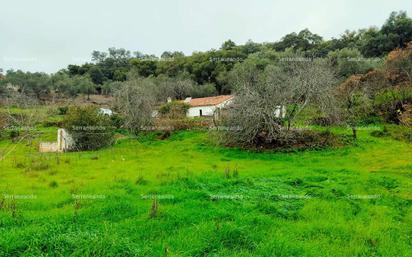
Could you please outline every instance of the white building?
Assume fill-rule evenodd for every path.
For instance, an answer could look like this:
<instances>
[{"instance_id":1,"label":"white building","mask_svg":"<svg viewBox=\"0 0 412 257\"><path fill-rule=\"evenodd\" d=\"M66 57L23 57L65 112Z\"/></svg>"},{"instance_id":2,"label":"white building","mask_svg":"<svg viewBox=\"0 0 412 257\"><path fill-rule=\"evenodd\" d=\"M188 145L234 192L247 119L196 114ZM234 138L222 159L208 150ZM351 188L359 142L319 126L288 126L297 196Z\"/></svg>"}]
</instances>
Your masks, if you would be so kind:
<instances>
[{"instance_id":1,"label":"white building","mask_svg":"<svg viewBox=\"0 0 412 257\"><path fill-rule=\"evenodd\" d=\"M187 117L213 116L215 113L217 109L219 109L223 108L232 103L233 99L233 95L222 95L218 96L201 98L190 98L190 97L185 99L184 102L190 105L190 107L187 113Z\"/></svg>"},{"instance_id":2,"label":"white building","mask_svg":"<svg viewBox=\"0 0 412 257\"><path fill-rule=\"evenodd\" d=\"M111 116L113 115L113 111L107 108L100 108L99 111L100 114Z\"/></svg>"}]
</instances>

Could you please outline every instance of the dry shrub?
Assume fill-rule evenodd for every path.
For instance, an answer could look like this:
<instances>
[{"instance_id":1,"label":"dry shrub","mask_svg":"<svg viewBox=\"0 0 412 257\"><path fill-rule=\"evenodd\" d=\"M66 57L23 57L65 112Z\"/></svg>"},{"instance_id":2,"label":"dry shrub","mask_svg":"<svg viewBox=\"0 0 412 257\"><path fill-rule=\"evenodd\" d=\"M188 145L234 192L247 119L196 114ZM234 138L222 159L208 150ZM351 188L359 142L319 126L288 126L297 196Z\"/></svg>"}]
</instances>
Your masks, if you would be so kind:
<instances>
[{"instance_id":1,"label":"dry shrub","mask_svg":"<svg viewBox=\"0 0 412 257\"><path fill-rule=\"evenodd\" d=\"M189 110L190 106L190 105L181 101L173 101L167 103L163 105L159 108L159 114L163 117L172 119L181 118L185 117L188 110Z\"/></svg>"},{"instance_id":2,"label":"dry shrub","mask_svg":"<svg viewBox=\"0 0 412 257\"><path fill-rule=\"evenodd\" d=\"M235 142L244 146L253 146L262 147L283 145L294 140L293 136L298 134L291 129L308 107L313 106L322 111L329 111L334 105L331 92L336 80L335 76L328 63L323 60L315 60L311 62L281 62L277 64L268 66L263 70L253 63L245 62L235 68L231 73L231 84L233 84L235 97L231 106L226 109L228 113L223 116L223 128L225 132L225 138L227 143ZM298 58L301 56L288 56L288 58Z\"/></svg>"},{"instance_id":3,"label":"dry shrub","mask_svg":"<svg viewBox=\"0 0 412 257\"><path fill-rule=\"evenodd\" d=\"M1 131L7 127L8 125L8 118L6 113L2 111L0 113L0 131Z\"/></svg>"},{"instance_id":4,"label":"dry shrub","mask_svg":"<svg viewBox=\"0 0 412 257\"><path fill-rule=\"evenodd\" d=\"M172 133L171 132L170 130L166 130L164 131L159 133L156 138L160 140L164 140L170 137Z\"/></svg>"},{"instance_id":5,"label":"dry shrub","mask_svg":"<svg viewBox=\"0 0 412 257\"><path fill-rule=\"evenodd\" d=\"M49 165L47 161L41 160L33 160L29 168L29 170L39 171L43 171L49 169Z\"/></svg>"},{"instance_id":6,"label":"dry shrub","mask_svg":"<svg viewBox=\"0 0 412 257\"><path fill-rule=\"evenodd\" d=\"M412 104L404 104L403 107L404 111L399 115L399 119L401 124L407 126L412 127Z\"/></svg>"},{"instance_id":7,"label":"dry shrub","mask_svg":"<svg viewBox=\"0 0 412 257\"><path fill-rule=\"evenodd\" d=\"M396 140L403 141L410 143L412 142L412 127L408 126L396 125L387 125L389 126L384 126L383 130L379 130L371 132L371 135L375 137L390 137Z\"/></svg>"},{"instance_id":8,"label":"dry shrub","mask_svg":"<svg viewBox=\"0 0 412 257\"><path fill-rule=\"evenodd\" d=\"M136 185L144 185L148 184L148 181L144 178L145 177L141 175L139 176L138 177L135 182Z\"/></svg>"},{"instance_id":9,"label":"dry shrub","mask_svg":"<svg viewBox=\"0 0 412 257\"><path fill-rule=\"evenodd\" d=\"M159 204L157 199L156 196L153 200L150 210L149 215L150 218L154 218L157 217L159 209Z\"/></svg>"},{"instance_id":10,"label":"dry shrub","mask_svg":"<svg viewBox=\"0 0 412 257\"><path fill-rule=\"evenodd\" d=\"M82 204L80 199L75 199L73 205L74 211L74 215L73 220L76 222L78 215L79 210L82 208Z\"/></svg>"},{"instance_id":11,"label":"dry shrub","mask_svg":"<svg viewBox=\"0 0 412 257\"><path fill-rule=\"evenodd\" d=\"M255 150L269 149L282 150L282 151L312 149L319 149L327 147L336 147L344 145L345 141L343 138L336 135L327 130L322 132L310 130L302 129L292 129L290 130L281 132L278 137L268 140L268 138L263 132L258 136L256 141L251 144L245 144L241 142L237 141L232 141L228 143L227 139L223 139L227 146L232 146Z\"/></svg>"},{"instance_id":12,"label":"dry shrub","mask_svg":"<svg viewBox=\"0 0 412 257\"><path fill-rule=\"evenodd\" d=\"M224 177L228 179L229 178L231 177L230 173L230 169L227 167L224 171Z\"/></svg>"},{"instance_id":13,"label":"dry shrub","mask_svg":"<svg viewBox=\"0 0 412 257\"><path fill-rule=\"evenodd\" d=\"M309 124L313 125L324 126L330 126L338 124L338 119L335 117L330 116L326 117L324 116L320 116L322 117L318 117L312 118L309 122Z\"/></svg>"},{"instance_id":14,"label":"dry shrub","mask_svg":"<svg viewBox=\"0 0 412 257\"><path fill-rule=\"evenodd\" d=\"M404 119L406 123L406 121L409 111L406 109L411 107L412 101L412 86L398 86L386 90L377 95L374 101L374 107L376 112L380 115L388 122L398 124L402 124L401 119ZM401 118L401 117L405 112L405 115Z\"/></svg>"},{"instance_id":15,"label":"dry shrub","mask_svg":"<svg viewBox=\"0 0 412 257\"><path fill-rule=\"evenodd\" d=\"M395 49L388 54L385 64L386 72L386 76L389 81L394 85L399 85L405 83L412 83L412 41L403 49L398 49L400 48Z\"/></svg>"},{"instance_id":16,"label":"dry shrub","mask_svg":"<svg viewBox=\"0 0 412 257\"><path fill-rule=\"evenodd\" d=\"M6 205L4 196L0 198L0 210L4 209L5 207L5 203Z\"/></svg>"},{"instance_id":17,"label":"dry shrub","mask_svg":"<svg viewBox=\"0 0 412 257\"><path fill-rule=\"evenodd\" d=\"M165 118L161 118L157 120L156 119L156 124L155 126L157 130L171 130L169 131L178 130L186 130L207 128L211 126L212 125L212 121L211 119L199 118L200 119L194 118L181 118L175 119Z\"/></svg>"}]
</instances>

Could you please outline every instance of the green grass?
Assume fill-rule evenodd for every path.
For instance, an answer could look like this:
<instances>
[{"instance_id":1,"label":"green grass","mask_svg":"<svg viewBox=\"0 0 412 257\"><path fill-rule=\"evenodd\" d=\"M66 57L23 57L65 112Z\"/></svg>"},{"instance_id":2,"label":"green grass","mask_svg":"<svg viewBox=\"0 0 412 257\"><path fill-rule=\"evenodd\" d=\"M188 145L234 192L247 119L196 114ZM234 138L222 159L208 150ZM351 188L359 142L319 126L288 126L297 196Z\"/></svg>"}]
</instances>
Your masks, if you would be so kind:
<instances>
[{"instance_id":1,"label":"green grass","mask_svg":"<svg viewBox=\"0 0 412 257\"><path fill-rule=\"evenodd\" d=\"M272 152L259 153L219 147L211 144L206 132L179 132L164 140L157 140L152 134L135 139L120 139L113 147L93 152L54 154L41 154L36 151L36 141L29 145L20 142L14 149L9 141L0 141L0 148L3 152L13 150L0 165L0 256L412 256L412 145L389 138L372 138L367 130L362 130L357 145L334 149L290 153ZM48 128L42 135L42 139L52 140L56 129ZM150 214L155 196L159 205L154 214ZM336 129L340 133L350 133L350 130Z\"/></svg>"}]
</instances>

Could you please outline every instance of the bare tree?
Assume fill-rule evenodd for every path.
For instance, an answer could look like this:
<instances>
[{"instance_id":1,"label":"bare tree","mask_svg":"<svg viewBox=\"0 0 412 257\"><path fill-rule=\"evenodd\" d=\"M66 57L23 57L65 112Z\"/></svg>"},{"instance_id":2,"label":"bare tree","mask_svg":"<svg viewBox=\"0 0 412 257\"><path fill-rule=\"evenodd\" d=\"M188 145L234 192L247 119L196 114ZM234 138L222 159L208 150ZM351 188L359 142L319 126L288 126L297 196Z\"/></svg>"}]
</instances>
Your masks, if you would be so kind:
<instances>
[{"instance_id":1,"label":"bare tree","mask_svg":"<svg viewBox=\"0 0 412 257\"><path fill-rule=\"evenodd\" d=\"M244 63L237 67L231 74L231 80L236 96L233 104L230 108L226 120L228 139L236 141L243 144L257 144L278 142L281 141L286 142L293 137L293 133L289 130L292 124L305 108L311 105L315 105L323 109L330 105L331 101L331 89L335 82L335 78L333 73L324 62L320 61L302 62L286 62L275 65L269 65L263 71L258 69L253 63Z\"/></svg>"},{"instance_id":2,"label":"bare tree","mask_svg":"<svg viewBox=\"0 0 412 257\"><path fill-rule=\"evenodd\" d=\"M146 79L137 78L126 82L120 88L115 95L115 104L117 109L122 113L125 118L125 127L134 133L136 133L144 128L153 124L153 118L152 116L156 100L152 89L155 85L151 81Z\"/></svg>"},{"instance_id":3,"label":"bare tree","mask_svg":"<svg viewBox=\"0 0 412 257\"><path fill-rule=\"evenodd\" d=\"M22 136L18 138L24 138L31 139L37 134L37 130L35 128L36 125L45 119L46 114L42 111L34 111L30 109L40 105L39 104L38 100L34 98L18 92L12 92L9 96L6 101L5 108L3 108L4 113L3 116L6 120L6 128L13 131ZM12 107L16 106L21 110L17 111Z\"/></svg>"},{"instance_id":4,"label":"bare tree","mask_svg":"<svg viewBox=\"0 0 412 257\"><path fill-rule=\"evenodd\" d=\"M362 121L371 111L371 100L367 96L368 87L362 86L361 79L362 77L359 75L354 75L349 78L337 88L336 93L338 99L341 106L340 111L341 109L340 116L345 123L352 129L352 135L354 140L358 139L357 138L357 128Z\"/></svg>"},{"instance_id":5,"label":"bare tree","mask_svg":"<svg viewBox=\"0 0 412 257\"><path fill-rule=\"evenodd\" d=\"M173 78L165 76L160 76L151 79L156 85L153 89L154 94L158 102L164 102L169 96L173 99L183 99L188 96L191 96L195 88L195 84L192 80L185 78Z\"/></svg>"},{"instance_id":6,"label":"bare tree","mask_svg":"<svg viewBox=\"0 0 412 257\"><path fill-rule=\"evenodd\" d=\"M305 61L289 62L285 65L287 74L286 92L282 96L286 100L285 104L289 107L286 116L288 130L291 125L301 113L302 111L310 105L314 105L319 109L326 112L331 112L335 108L332 90L337 81L334 73L331 69L327 60L317 59L310 61Z\"/></svg>"},{"instance_id":7,"label":"bare tree","mask_svg":"<svg viewBox=\"0 0 412 257\"><path fill-rule=\"evenodd\" d=\"M7 98L5 98L3 103L4 105L0 114L0 133L8 133L13 143L5 147L0 152L0 161L4 160L9 155L10 155L17 146L16 142L22 142L26 140L28 145L31 144L33 139L41 133L36 129L36 125L45 119L46 113L39 110L33 111L32 108L38 105L38 100L28 96L25 94L17 92L10 92ZM13 107L19 107L18 111Z\"/></svg>"}]
</instances>

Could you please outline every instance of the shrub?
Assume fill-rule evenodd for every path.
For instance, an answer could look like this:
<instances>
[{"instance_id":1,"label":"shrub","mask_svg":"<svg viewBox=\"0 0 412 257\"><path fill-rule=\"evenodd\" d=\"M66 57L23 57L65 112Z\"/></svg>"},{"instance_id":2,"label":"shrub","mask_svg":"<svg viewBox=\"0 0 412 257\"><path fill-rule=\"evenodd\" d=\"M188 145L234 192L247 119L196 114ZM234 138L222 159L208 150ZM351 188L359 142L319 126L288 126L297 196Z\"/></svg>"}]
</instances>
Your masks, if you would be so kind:
<instances>
[{"instance_id":1,"label":"shrub","mask_svg":"<svg viewBox=\"0 0 412 257\"><path fill-rule=\"evenodd\" d=\"M173 119L167 118L162 118L158 120L157 120L155 126L160 130L182 130L199 129L206 128L212 125L211 121L210 119L202 118L193 118L195 119L187 118L177 118Z\"/></svg>"},{"instance_id":2,"label":"shrub","mask_svg":"<svg viewBox=\"0 0 412 257\"><path fill-rule=\"evenodd\" d=\"M385 125L382 131L380 130L373 131L371 132L371 136L378 137L382 137L389 136L390 134L387 127Z\"/></svg>"},{"instance_id":3,"label":"shrub","mask_svg":"<svg viewBox=\"0 0 412 257\"><path fill-rule=\"evenodd\" d=\"M9 135L10 139L14 140L13 141L17 140L17 139L20 135L20 131L16 129L13 129L9 131Z\"/></svg>"},{"instance_id":4,"label":"shrub","mask_svg":"<svg viewBox=\"0 0 412 257\"><path fill-rule=\"evenodd\" d=\"M262 149L274 149L284 151L288 151L310 149L319 149L327 147L335 147L340 146L345 144L346 142L343 137L338 136L327 130L321 132L312 130L292 129L291 130L282 132L282 137L277 137L276 139L272 139L268 140L266 135L259 136L256 142L252 144L245 144L240 141L232 141L228 142L226 138L223 138L223 142L230 146L238 146L249 149L261 150Z\"/></svg>"},{"instance_id":5,"label":"shrub","mask_svg":"<svg viewBox=\"0 0 412 257\"><path fill-rule=\"evenodd\" d=\"M138 185L144 185L148 184L148 181L141 175L136 179L135 184Z\"/></svg>"},{"instance_id":6,"label":"shrub","mask_svg":"<svg viewBox=\"0 0 412 257\"><path fill-rule=\"evenodd\" d=\"M0 128L4 128L7 127L8 123L8 118L6 113L2 111L0 111Z\"/></svg>"},{"instance_id":7,"label":"shrub","mask_svg":"<svg viewBox=\"0 0 412 257\"><path fill-rule=\"evenodd\" d=\"M69 109L68 106L61 106L57 108L58 110L58 115L66 115Z\"/></svg>"},{"instance_id":8,"label":"shrub","mask_svg":"<svg viewBox=\"0 0 412 257\"><path fill-rule=\"evenodd\" d=\"M57 188L58 187L58 183L56 181L52 181L49 183L49 187L53 188Z\"/></svg>"},{"instance_id":9,"label":"shrub","mask_svg":"<svg viewBox=\"0 0 412 257\"><path fill-rule=\"evenodd\" d=\"M61 127L62 125L62 124L61 120L47 120L45 121L41 124L45 127Z\"/></svg>"},{"instance_id":10,"label":"shrub","mask_svg":"<svg viewBox=\"0 0 412 257\"><path fill-rule=\"evenodd\" d=\"M181 118L186 116L186 114L190 107L188 104L180 101L171 101L173 102L169 102L163 105L159 108L159 112L163 117L174 118Z\"/></svg>"},{"instance_id":11,"label":"shrub","mask_svg":"<svg viewBox=\"0 0 412 257\"><path fill-rule=\"evenodd\" d=\"M171 132L170 130L167 130L159 132L158 136L157 134L157 139L162 140L164 140L170 137L171 136Z\"/></svg>"},{"instance_id":12,"label":"shrub","mask_svg":"<svg viewBox=\"0 0 412 257\"><path fill-rule=\"evenodd\" d=\"M149 215L150 218L154 218L158 216L159 206L159 204L157 199L156 196L153 200L150 210Z\"/></svg>"},{"instance_id":13,"label":"shrub","mask_svg":"<svg viewBox=\"0 0 412 257\"><path fill-rule=\"evenodd\" d=\"M329 126L333 125L337 123L336 119L329 117L322 116L320 117L316 117L311 119L310 122L311 125L325 126Z\"/></svg>"},{"instance_id":14,"label":"shrub","mask_svg":"<svg viewBox=\"0 0 412 257\"><path fill-rule=\"evenodd\" d=\"M406 126L412 127L412 104L404 104L403 107L404 110L399 116L400 123Z\"/></svg>"},{"instance_id":15,"label":"shrub","mask_svg":"<svg viewBox=\"0 0 412 257\"><path fill-rule=\"evenodd\" d=\"M124 118L120 115L118 114L114 114L110 116L111 121L113 126L118 129L122 128L124 124Z\"/></svg>"},{"instance_id":16,"label":"shrub","mask_svg":"<svg viewBox=\"0 0 412 257\"><path fill-rule=\"evenodd\" d=\"M404 141L410 143L412 142L412 130L410 127L402 126L397 126L392 128L391 127L390 134L391 132L391 137L395 139L400 141Z\"/></svg>"},{"instance_id":17,"label":"shrub","mask_svg":"<svg viewBox=\"0 0 412 257\"><path fill-rule=\"evenodd\" d=\"M31 167L28 167L27 171L32 171L30 170L37 171L41 171L48 170L50 166L49 165L45 160L33 160L30 166Z\"/></svg>"},{"instance_id":18,"label":"shrub","mask_svg":"<svg viewBox=\"0 0 412 257\"><path fill-rule=\"evenodd\" d=\"M409 42L407 46L403 49L397 48L390 52L387 57L385 64L386 76L392 84L397 85L405 83L412 83L411 73L412 69L412 42Z\"/></svg>"},{"instance_id":19,"label":"shrub","mask_svg":"<svg viewBox=\"0 0 412 257\"><path fill-rule=\"evenodd\" d=\"M401 123L401 119L402 119L401 115L405 112L408 104L412 104L412 86L405 86L403 87L397 87L385 90L385 91L377 95L374 102L374 107L377 113L378 113L388 122L397 124ZM404 120L407 117L403 117Z\"/></svg>"},{"instance_id":20,"label":"shrub","mask_svg":"<svg viewBox=\"0 0 412 257\"><path fill-rule=\"evenodd\" d=\"M373 110L372 106L372 102L370 98L363 87L362 82L362 75L354 75L350 77L336 88L335 93L340 105L340 116L343 122L352 129L352 133L353 139L357 140L357 132L358 126L363 125L364 120L368 118L372 114Z\"/></svg>"},{"instance_id":21,"label":"shrub","mask_svg":"<svg viewBox=\"0 0 412 257\"><path fill-rule=\"evenodd\" d=\"M88 106L86 107L78 107L70 108L64 121L64 125L73 139L74 143L73 150L92 150L101 148L112 144L114 140L114 133L112 123L109 117L100 113L96 107Z\"/></svg>"},{"instance_id":22,"label":"shrub","mask_svg":"<svg viewBox=\"0 0 412 257\"><path fill-rule=\"evenodd\" d=\"M388 136L396 140L403 141L410 143L412 142L412 128L407 126L397 125L388 125L384 127L382 131L375 131L371 132L371 135L375 137L384 137Z\"/></svg>"},{"instance_id":23,"label":"shrub","mask_svg":"<svg viewBox=\"0 0 412 257\"><path fill-rule=\"evenodd\" d=\"M9 124L8 118L5 112L0 111L0 139L2 138L6 138L8 136L7 133L7 128L9 125Z\"/></svg>"}]
</instances>

